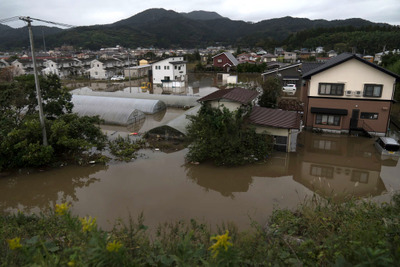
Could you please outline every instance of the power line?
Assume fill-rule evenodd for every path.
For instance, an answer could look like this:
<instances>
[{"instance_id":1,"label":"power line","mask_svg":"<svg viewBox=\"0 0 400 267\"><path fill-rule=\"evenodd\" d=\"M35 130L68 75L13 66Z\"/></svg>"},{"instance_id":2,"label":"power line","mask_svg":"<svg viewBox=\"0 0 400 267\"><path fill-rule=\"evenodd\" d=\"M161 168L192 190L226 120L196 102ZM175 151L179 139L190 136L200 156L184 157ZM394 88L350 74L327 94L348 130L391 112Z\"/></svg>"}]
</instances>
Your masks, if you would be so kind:
<instances>
[{"instance_id":1,"label":"power line","mask_svg":"<svg viewBox=\"0 0 400 267\"><path fill-rule=\"evenodd\" d=\"M16 16L0 20L0 23L5 23L12 22L17 20L21 20L27 22L29 33L30 44L31 48L32 57L34 72L35 83L39 112L39 117L42 130L43 140L43 145L47 147L48 143L45 125L45 119L43 110L42 99L37 69L36 64L36 60L34 48L33 36L31 24L34 21L39 21L47 23L61 26L70 28L75 26L67 24L49 21L35 18L32 18L28 16Z\"/></svg>"}]
</instances>

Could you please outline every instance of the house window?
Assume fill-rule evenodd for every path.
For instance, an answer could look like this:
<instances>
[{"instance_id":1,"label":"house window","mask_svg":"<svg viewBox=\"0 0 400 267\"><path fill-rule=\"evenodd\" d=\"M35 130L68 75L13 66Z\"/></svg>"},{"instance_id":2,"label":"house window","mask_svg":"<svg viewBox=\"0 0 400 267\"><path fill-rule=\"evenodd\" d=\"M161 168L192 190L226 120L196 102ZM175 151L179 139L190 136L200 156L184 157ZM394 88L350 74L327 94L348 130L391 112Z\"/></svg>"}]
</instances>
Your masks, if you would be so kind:
<instances>
[{"instance_id":1,"label":"house window","mask_svg":"<svg viewBox=\"0 0 400 267\"><path fill-rule=\"evenodd\" d=\"M222 59L218 59L217 61L218 63L222 63Z\"/></svg>"},{"instance_id":2,"label":"house window","mask_svg":"<svg viewBox=\"0 0 400 267\"><path fill-rule=\"evenodd\" d=\"M353 170L352 173L351 177L351 181L356 182L364 183L368 183L369 173L364 171Z\"/></svg>"},{"instance_id":3,"label":"house window","mask_svg":"<svg viewBox=\"0 0 400 267\"><path fill-rule=\"evenodd\" d=\"M339 150L337 142L329 140L314 140L313 143L313 148L321 150L334 151L335 151Z\"/></svg>"},{"instance_id":4,"label":"house window","mask_svg":"<svg viewBox=\"0 0 400 267\"><path fill-rule=\"evenodd\" d=\"M316 117L315 124L324 125L328 125L339 126L340 124L340 116L338 115L333 115L317 114Z\"/></svg>"},{"instance_id":5,"label":"house window","mask_svg":"<svg viewBox=\"0 0 400 267\"><path fill-rule=\"evenodd\" d=\"M378 113L362 112L361 113L360 118L363 119L370 119L377 120L378 118Z\"/></svg>"},{"instance_id":6,"label":"house window","mask_svg":"<svg viewBox=\"0 0 400 267\"><path fill-rule=\"evenodd\" d=\"M365 84L364 87L364 92L363 96L366 97L381 97L382 93L382 91L383 85L371 84Z\"/></svg>"},{"instance_id":7,"label":"house window","mask_svg":"<svg viewBox=\"0 0 400 267\"><path fill-rule=\"evenodd\" d=\"M318 94L321 95L337 95L342 96L344 91L344 84L328 83L320 83L319 86Z\"/></svg>"},{"instance_id":8,"label":"house window","mask_svg":"<svg viewBox=\"0 0 400 267\"><path fill-rule=\"evenodd\" d=\"M335 168L331 167L316 165L311 165L310 171L310 175L318 177L331 178L333 178L334 170L334 169Z\"/></svg>"},{"instance_id":9,"label":"house window","mask_svg":"<svg viewBox=\"0 0 400 267\"><path fill-rule=\"evenodd\" d=\"M174 69L177 69L177 66L175 64Z\"/></svg>"}]
</instances>

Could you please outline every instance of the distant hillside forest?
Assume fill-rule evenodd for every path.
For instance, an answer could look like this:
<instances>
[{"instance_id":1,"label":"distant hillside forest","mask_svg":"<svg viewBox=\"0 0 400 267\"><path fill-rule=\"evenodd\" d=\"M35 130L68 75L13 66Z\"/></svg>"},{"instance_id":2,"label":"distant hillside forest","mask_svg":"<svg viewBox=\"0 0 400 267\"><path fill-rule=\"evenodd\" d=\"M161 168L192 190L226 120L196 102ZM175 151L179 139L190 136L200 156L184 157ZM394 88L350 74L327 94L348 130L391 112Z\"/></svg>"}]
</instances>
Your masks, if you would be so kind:
<instances>
[{"instance_id":1,"label":"distant hillside forest","mask_svg":"<svg viewBox=\"0 0 400 267\"><path fill-rule=\"evenodd\" d=\"M271 51L278 46L282 46L289 50L305 48L314 49L319 46L323 46L326 51L333 49L339 52L350 51L355 48L357 52L371 54L382 51L384 47L388 50L400 48L400 28L389 24L375 23L361 19L332 20L332 21L287 17L265 20L255 23L231 20L223 17L214 12L199 11L188 13L178 13L171 10L159 9L149 9L126 19L111 24L80 27L65 30L47 27L33 27L36 49L43 49L45 38L46 48L51 49L65 45L71 45L78 49L84 49L97 50L103 47L114 47L118 45L129 48L144 47L167 48L205 48L209 46L256 47ZM28 33L26 28L14 29L6 25L0 24L0 51L17 51L29 47Z\"/></svg>"}]
</instances>

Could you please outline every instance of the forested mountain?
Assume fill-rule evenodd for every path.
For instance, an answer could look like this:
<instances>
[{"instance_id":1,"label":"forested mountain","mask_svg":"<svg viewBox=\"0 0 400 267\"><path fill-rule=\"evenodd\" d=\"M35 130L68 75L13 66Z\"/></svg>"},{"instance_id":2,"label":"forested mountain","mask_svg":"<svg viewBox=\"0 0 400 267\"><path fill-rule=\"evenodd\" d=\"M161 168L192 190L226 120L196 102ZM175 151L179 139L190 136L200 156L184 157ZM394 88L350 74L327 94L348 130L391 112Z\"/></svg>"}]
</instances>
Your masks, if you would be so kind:
<instances>
[{"instance_id":1,"label":"forested mountain","mask_svg":"<svg viewBox=\"0 0 400 267\"><path fill-rule=\"evenodd\" d=\"M305 47L328 46L335 47L336 44L345 43L339 47L351 47L356 46L361 49L365 43L370 50L381 48L386 44L389 49L391 45L398 45L400 41L398 28L385 24L379 24L361 19L336 20L332 21L287 17L265 20L255 23L236 21L225 18L214 12L198 11L187 13L178 13L171 10L159 9L149 9L131 17L111 24L80 27L64 30L46 27L33 27L37 49L43 47L43 34L45 38L47 47L55 47L65 44L86 49L96 49L118 45L134 48L140 46L146 47L151 46L161 48L172 48L176 47L191 48L221 45L229 45L245 47L262 47L266 49L286 45L292 49ZM0 24L0 50L10 50L28 47L29 42L26 28L15 29ZM368 35L362 34L368 31Z\"/></svg>"}]
</instances>

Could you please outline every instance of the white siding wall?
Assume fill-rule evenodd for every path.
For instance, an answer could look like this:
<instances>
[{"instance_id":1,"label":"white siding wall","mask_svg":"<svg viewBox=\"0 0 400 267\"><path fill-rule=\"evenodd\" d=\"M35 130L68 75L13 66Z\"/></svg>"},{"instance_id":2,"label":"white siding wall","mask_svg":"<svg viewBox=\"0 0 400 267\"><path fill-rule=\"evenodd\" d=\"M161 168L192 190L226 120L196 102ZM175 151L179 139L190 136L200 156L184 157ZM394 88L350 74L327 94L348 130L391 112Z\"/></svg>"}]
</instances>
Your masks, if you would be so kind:
<instances>
[{"instance_id":1,"label":"white siding wall","mask_svg":"<svg viewBox=\"0 0 400 267\"><path fill-rule=\"evenodd\" d=\"M309 96L318 96L318 89L319 83L345 83L344 90L359 91L363 92L364 88L364 84L383 84L382 97L377 98L383 100L391 100L395 81L395 78L355 59L353 59L312 76L310 87ZM354 96L350 97L344 94L342 98L364 98ZM340 96L332 96L335 97L342 97ZM324 95L324 97L330 97L325 95Z\"/></svg>"},{"instance_id":2,"label":"white siding wall","mask_svg":"<svg viewBox=\"0 0 400 267\"><path fill-rule=\"evenodd\" d=\"M222 105L228 109L230 112L235 111L240 108L241 104L236 102L231 102L220 100L222 101L212 101L211 103L211 107L216 108L222 108Z\"/></svg>"},{"instance_id":3,"label":"white siding wall","mask_svg":"<svg viewBox=\"0 0 400 267\"><path fill-rule=\"evenodd\" d=\"M152 65L153 79L153 83L156 84L162 84L161 80L165 80L165 77L169 77L170 81L175 80L175 76L182 75L186 75L186 64L181 64L185 66L180 70L185 72L183 73L179 73L179 69L175 71L174 66L173 64L170 64L170 62L176 62L183 61L183 57L172 57L174 58L170 58L157 62Z\"/></svg>"}]
</instances>

